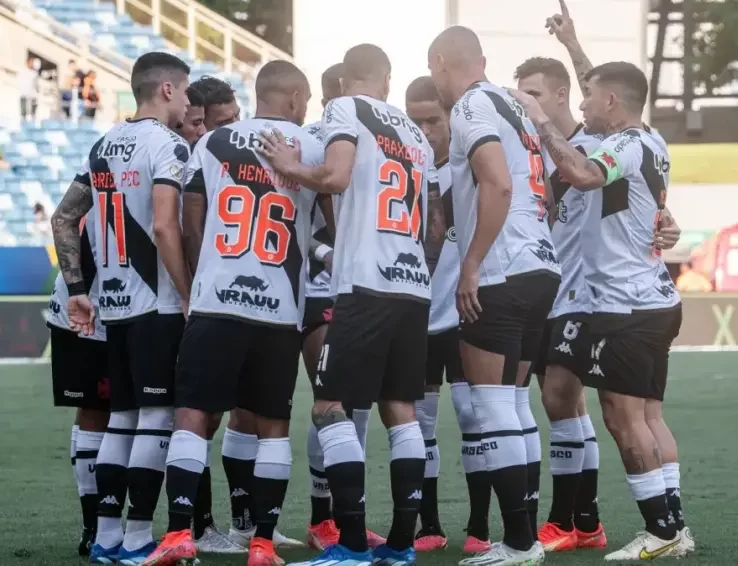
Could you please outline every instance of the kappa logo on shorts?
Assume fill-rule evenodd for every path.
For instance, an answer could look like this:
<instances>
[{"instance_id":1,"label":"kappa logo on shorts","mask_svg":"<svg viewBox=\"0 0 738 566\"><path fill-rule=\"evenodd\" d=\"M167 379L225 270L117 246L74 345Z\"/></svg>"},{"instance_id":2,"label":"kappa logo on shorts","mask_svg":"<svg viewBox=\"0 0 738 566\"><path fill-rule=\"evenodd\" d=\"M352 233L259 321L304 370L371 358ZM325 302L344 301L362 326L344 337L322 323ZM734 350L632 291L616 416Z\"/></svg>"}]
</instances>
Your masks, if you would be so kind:
<instances>
[{"instance_id":1,"label":"kappa logo on shorts","mask_svg":"<svg viewBox=\"0 0 738 566\"><path fill-rule=\"evenodd\" d=\"M415 285L419 287L430 287L430 276L426 273L419 271L423 266L421 259L413 253L399 253L391 266L382 267L378 265L379 271L383 278L390 282L403 282Z\"/></svg>"},{"instance_id":2,"label":"kappa logo on shorts","mask_svg":"<svg viewBox=\"0 0 738 566\"><path fill-rule=\"evenodd\" d=\"M165 388L159 388L143 387L143 393L147 393L155 395L167 394L167 389Z\"/></svg>"},{"instance_id":3,"label":"kappa logo on shorts","mask_svg":"<svg viewBox=\"0 0 738 566\"><path fill-rule=\"evenodd\" d=\"M567 354L571 356L573 356L573 352L572 352L570 344L566 342L562 342L562 343L555 347L555 350L559 352Z\"/></svg>"},{"instance_id":4,"label":"kappa logo on shorts","mask_svg":"<svg viewBox=\"0 0 738 566\"><path fill-rule=\"evenodd\" d=\"M228 288L220 290L216 289L216 296L221 303L272 312L279 310L280 304L280 299L275 297L271 297L263 293L270 287L269 283L257 276L251 275L237 275L231 283Z\"/></svg>"}]
</instances>

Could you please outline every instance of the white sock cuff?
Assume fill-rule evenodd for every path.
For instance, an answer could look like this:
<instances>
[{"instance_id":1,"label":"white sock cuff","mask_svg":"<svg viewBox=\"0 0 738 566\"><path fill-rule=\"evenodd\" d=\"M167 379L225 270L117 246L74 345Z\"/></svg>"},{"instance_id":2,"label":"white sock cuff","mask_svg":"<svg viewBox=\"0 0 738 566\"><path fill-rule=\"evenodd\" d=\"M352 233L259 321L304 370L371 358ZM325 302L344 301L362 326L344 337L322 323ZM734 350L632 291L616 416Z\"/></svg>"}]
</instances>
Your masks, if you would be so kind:
<instances>
[{"instance_id":1,"label":"white sock cuff","mask_svg":"<svg viewBox=\"0 0 738 566\"><path fill-rule=\"evenodd\" d=\"M387 429L391 453L391 460L406 458L415 458L425 460L426 458L425 444L420 425L416 420L412 422L395 426Z\"/></svg>"},{"instance_id":2,"label":"white sock cuff","mask_svg":"<svg viewBox=\"0 0 738 566\"><path fill-rule=\"evenodd\" d=\"M207 461L207 440L197 434L184 430L178 430L172 434L166 461L166 465L173 465L193 472L202 473Z\"/></svg>"},{"instance_id":3,"label":"white sock cuff","mask_svg":"<svg viewBox=\"0 0 738 566\"><path fill-rule=\"evenodd\" d=\"M242 460L256 460L258 449L258 436L251 434L247 434L238 432L226 427L224 434L222 446L222 456Z\"/></svg>"},{"instance_id":4,"label":"white sock cuff","mask_svg":"<svg viewBox=\"0 0 738 566\"><path fill-rule=\"evenodd\" d=\"M555 421L550 422L550 438L551 442L584 442L584 434L580 419L577 417Z\"/></svg>"},{"instance_id":5,"label":"white sock cuff","mask_svg":"<svg viewBox=\"0 0 738 566\"><path fill-rule=\"evenodd\" d=\"M77 451L95 451L99 450L104 434L103 432L85 431L79 431L77 439Z\"/></svg>"},{"instance_id":6,"label":"white sock cuff","mask_svg":"<svg viewBox=\"0 0 738 566\"><path fill-rule=\"evenodd\" d=\"M137 430L169 431L173 431L174 409L169 407L146 407L139 410L137 426Z\"/></svg>"},{"instance_id":7,"label":"white sock cuff","mask_svg":"<svg viewBox=\"0 0 738 566\"><path fill-rule=\"evenodd\" d=\"M420 426L421 432L424 440L433 440L436 436L436 432L440 394L436 392L427 392L424 399L415 402L416 416L417 420Z\"/></svg>"},{"instance_id":8,"label":"white sock cuff","mask_svg":"<svg viewBox=\"0 0 738 566\"><path fill-rule=\"evenodd\" d=\"M660 496L665 495L666 489L664 478L661 468L642 474L627 474L626 479L632 495L636 501L641 501Z\"/></svg>"},{"instance_id":9,"label":"white sock cuff","mask_svg":"<svg viewBox=\"0 0 738 566\"><path fill-rule=\"evenodd\" d=\"M254 476L265 478L279 480L289 480L292 462L292 456L289 438L274 438L272 439L259 439L259 446L254 471Z\"/></svg>"},{"instance_id":10,"label":"white sock cuff","mask_svg":"<svg viewBox=\"0 0 738 566\"><path fill-rule=\"evenodd\" d=\"M71 438L73 442L76 438L79 431L79 425L76 424L72 426L71 433Z\"/></svg>"},{"instance_id":11,"label":"white sock cuff","mask_svg":"<svg viewBox=\"0 0 738 566\"><path fill-rule=\"evenodd\" d=\"M680 485L680 467L679 463L664 463L661 468L664 479L665 485L667 489L679 489Z\"/></svg>"},{"instance_id":12,"label":"white sock cuff","mask_svg":"<svg viewBox=\"0 0 738 566\"><path fill-rule=\"evenodd\" d=\"M472 405L477 405L483 403L493 402L499 405L506 404L515 405L516 401L516 387L504 385L470 385L471 401Z\"/></svg>"},{"instance_id":13,"label":"white sock cuff","mask_svg":"<svg viewBox=\"0 0 738 566\"><path fill-rule=\"evenodd\" d=\"M139 410L127 410L129 411L111 412L108 424L108 429L136 430L139 416Z\"/></svg>"},{"instance_id":14,"label":"white sock cuff","mask_svg":"<svg viewBox=\"0 0 738 566\"><path fill-rule=\"evenodd\" d=\"M353 421L342 421L318 430L318 438L324 453L324 465L326 468L330 466L350 462L364 462L364 452L359 441Z\"/></svg>"},{"instance_id":15,"label":"white sock cuff","mask_svg":"<svg viewBox=\"0 0 738 566\"><path fill-rule=\"evenodd\" d=\"M516 410L514 386L471 386L471 403L482 433L506 431L522 431L522 426Z\"/></svg>"},{"instance_id":16,"label":"white sock cuff","mask_svg":"<svg viewBox=\"0 0 738 566\"><path fill-rule=\"evenodd\" d=\"M515 397L516 405L528 405L530 402L529 391L529 387L516 387L515 392Z\"/></svg>"},{"instance_id":17,"label":"white sock cuff","mask_svg":"<svg viewBox=\"0 0 738 566\"><path fill-rule=\"evenodd\" d=\"M578 418L580 419L584 437L585 440L590 439L596 439L596 433L591 419L588 413Z\"/></svg>"}]
</instances>

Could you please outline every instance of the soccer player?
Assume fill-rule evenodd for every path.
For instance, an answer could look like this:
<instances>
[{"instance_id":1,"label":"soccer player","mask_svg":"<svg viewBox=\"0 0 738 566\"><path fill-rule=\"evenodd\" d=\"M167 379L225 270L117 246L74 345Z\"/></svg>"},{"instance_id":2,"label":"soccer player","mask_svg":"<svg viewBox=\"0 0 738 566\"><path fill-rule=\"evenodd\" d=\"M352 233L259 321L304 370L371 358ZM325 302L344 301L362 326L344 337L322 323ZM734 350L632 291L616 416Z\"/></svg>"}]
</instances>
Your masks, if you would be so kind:
<instances>
[{"instance_id":1,"label":"soccer player","mask_svg":"<svg viewBox=\"0 0 738 566\"><path fill-rule=\"evenodd\" d=\"M230 84L215 77L205 75L192 83L205 100L205 109L204 124L207 131L211 131L221 126L232 124L240 119L240 109L233 90Z\"/></svg>"},{"instance_id":2,"label":"soccer player","mask_svg":"<svg viewBox=\"0 0 738 566\"><path fill-rule=\"evenodd\" d=\"M181 127L176 130L190 145L193 149L195 144L206 132L204 123L205 109L205 97L191 84L187 91L189 106Z\"/></svg>"},{"instance_id":3,"label":"soccer player","mask_svg":"<svg viewBox=\"0 0 738 566\"><path fill-rule=\"evenodd\" d=\"M586 410L580 376L589 369L589 346L586 321L590 301L589 292L583 277L581 230L587 204L592 195L577 190L560 174L548 153L544 151L545 165L550 181L555 209L553 216L552 237L562 268L562 283L550 314L539 357L533 370L539 377L544 408L551 423L550 444L550 466L553 479L553 502L548 518L537 534L546 551L561 551L579 548L605 548L606 537L599 519L597 500L597 485L599 450L592 422ZM568 72L562 63L555 59L536 57L523 62L515 71L518 89L535 97L549 117L581 153L588 154L598 147L604 137L588 133L572 116L569 101L571 82Z\"/></svg>"},{"instance_id":4,"label":"soccer player","mask_svg":"<svg viewBox=\"0 0 738 566\"><path fill-rule=\"evenodd\" d=\"M485 61L477 36L470 30L456 25L442 32L429 48L429 66L443 103L452 108L450 161L453 185L454 216L462 262L456 301L461 318L460 347L465 376L471 385L470 401L483 438L483 450L492 485L498 497L504 528L503 543L493 545L489 552L473 559L481 564L539 563L545 554L535 535L540 468L540 442L528 399L528 375L532 360L537 356L545 320L558 289L560 272L546 221L546 196L542 158L535 130L518 104L504 90L486 81L484 73Z\"/></svg>"},{"instance_id":5,"label":"soccer player","mask_svg":"<svg viewBox=\"0 0 738 566\"><path fill-rule=\"evenodd\" d=\"M406 110L409 118L424 132L434 153L447 230L437 269L432 276L430 317L428 332L425 397L416 403L416 413L426 445L426 464L420 511L421 528L416 535L415 550L429 551L447 547L447 538L440 524L438 513L437 485L440 468L440 455L436 439L439 397L444 371L451 388L451 396L462 436L461 458L469 490L470 510L464 552L479 553L489 550L488 514L492 489L487 477L480 432L470 404L470 388L465 380L460 356L458 331L459 319L455 298L460 262L453 219L451 172L449 163L450 127L448 113L442 104L436 88L431 77L419 77L410 84L406 92Z\"/></svg>"},{"instance_id":6,"label":"soccer player","mask_svg":"<svg viewBox=\"0 0 738 566\"><path fill-rule=\"evenodd\" d=\"M430 278L442 246L445 226L431 149L423 133L402 111L385 103L389 88L390 63L385 53L375 45L363 44L350 48L344 56L343 96L331 101L325 108L321 129L325 140L325 164L312 168L298 163L296 151L267 135L264 150L276 170L301 183L341 195L331 282L337 297L318 365L313 416L324 455L325 472L332 492L335 517L340 529L340 541L307 564L369 564L411 564L416 561L413 546L415 525L422 495L425 455L422 433L415 416L414 402L423 398ZM390 472L394 505L393 522L386 544L369 552L365 525L364 454L355 429L343 407L379 401L380 416L388 431L391 455ZM421 228L426 227L426 251L421 241Z\"/></svg>"},{"instance_id":7,"label":"soccer player","mask_svg":"<svg viewBox=\"0 0 738 566\"><path fill-rule=\"evenodd\" d=\"M329 195L320 195L316 201L311 212L312 238L310 255L307 267L305 314L303 322L303 358L310 381L314 384L318 366L318 360L332 312L335 297L331 289L331 273L335 232L335 219L326 220L318 204L320 199L338 199ZM318 438L318 431L311 421L307 438L307 451L311 484L311 517L308 529L308 545L321 551L338 542L339 534L332 514L330 489L325 474L323 453ZM341 80L343 64L339 63L328 68L321 77L323 107L335 98L341 96ZM361 407L351 407L350 412L362 448L366 453L366 441L371 410L371 403ZM322 144L324 140L320 121L304 127ZM367 539L370 547L374 548L384 543L386 539L367 529Z\"/></svg>"},{"instance_id":8,"label":"soccer player","mask_svg":"<svg viewBox=\"0 0 738 566\"><path fill-rule=\"evenodd\" d=\"M63 277L59 272L50 298L47 322L51 337L51 363L54 406L77 408L72 434L70 455L82 509L82 520L83 528L78 550L79 556L88 556L95 539L97 524L97 488L95 476L96 460L108 422L110 402L105 328L98 324L91 336L80 335L70 329L67 305L69 297ZM98 300L98 290L97 271L94 258L94 228L88 227L87 222L95 222L89 213L82 223L80 267L86 291L94 305Z\"/></svg>"},{"instance_id":9,"label":"soccer player","mask_svg":"<svg viewBox=\"0 0 738 566\"><path fill-rule=\"evenodd\" d=\"M293 392L297 376L301 342L298 326L302 316L305 262L309 240L309 213L315 194L269 169L256 153L260 130L280 128L290 140L301 138L302 156L310 164L322 162L322 148L301 126L311 91L304 74L291 63L274 60L263 67L256 78L257 117L212 130L198 143L190 165L190 178L184 190L206 195L207 210L194 283L191 316L184 333L177 369L176 424L167 461L167 495L169 502L169 526L166 536L144 564L194 563L197 556L190 529L197 488L207 461L207 434L211 415L240 406L255 414L259 439L251 490L251 509L256 527L248 559L250 566L284 564L274 551L272 538L283 504L291 468L291 451L288 432ZM183 213L185 230L197 222L187 217L202 210L186 208Z\"/></svg>"},{"instance_id":10,"label":"soccer player","mask_svg":"<svg viewBox=\"0 0 738 566\"><path fill-rule=\"evenodd\" d=\"M647 528L623 548L607 555L606 560L650 560L658 557L683 556L695 548L689 529L684 526L678 484L677 445L662 416L670 346L681 325L681 302L658 249L654 244L654 233L661 223L668 188L670 162L665 142L642 123L642 112L647 100L648 84L644 73L631 63L615 62L594 67L585 77L585 97L581 106L588 131L608 136L589 158L576 150L559 131L532 96L516 91L515 96L526 109L560 174L581 190L594 190L582 226L582 245L585 283L589 286L592 314L589 320L591 343L589 369L583 377L584 384L598 389L605 424L618 445L626 473L627 483L645 521Z\"/></svg>"},{"instance_id":11,"label":"soccer player","mask_svg":"<svg viewBox=\"0 0 738 566\"><path fill-rule=\"evenodd\" d=\"M164 475L166 456L172 427L174 368L184 323L182 297L189 297L191 281L182 246L179 202L190 147L173 130L182 124L189 104L187 94L189 67L175 56L154 52L141 56L134 65L130 83L138 106L135 118L118 123L92 147L88 159L51 219L60 268L69 292L68 310L71 328L89 336L95 329L95 310L87 295L80 265L81 247L79 224L82 217L93 207L97 234L96 259L100 280L99 313L107 331L112 414L98 455L96 473L99 494L97 540L91 551L91 563L137 564L155 547L152 536L152 520ZM127 490L130 503L124 536L120 523Z\"/></svg>"}]
</instances>

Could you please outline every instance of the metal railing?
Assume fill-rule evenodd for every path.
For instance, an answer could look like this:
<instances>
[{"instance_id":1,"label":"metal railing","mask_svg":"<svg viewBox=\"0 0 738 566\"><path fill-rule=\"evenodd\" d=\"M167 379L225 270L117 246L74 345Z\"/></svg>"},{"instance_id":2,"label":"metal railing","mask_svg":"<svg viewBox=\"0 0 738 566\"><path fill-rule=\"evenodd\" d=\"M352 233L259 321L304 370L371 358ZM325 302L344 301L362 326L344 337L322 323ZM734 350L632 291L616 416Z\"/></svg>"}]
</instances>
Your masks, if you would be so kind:
<instances>
[{"instance_id":1,"label":"metal railing","mask_svg":"<svg viewBox=\"0 0 738 566\"><path fill-rule=\"evenodd\" d=\"M135 22L153 26L154 32L162 36L173 46L187 51L191 58L212 62L223 67L227 73L236 72L249 76L264 63L277 59L292 60L290 55L193 0L114 0L120 14L128 13Z\"/></svg>"}]
</instances>

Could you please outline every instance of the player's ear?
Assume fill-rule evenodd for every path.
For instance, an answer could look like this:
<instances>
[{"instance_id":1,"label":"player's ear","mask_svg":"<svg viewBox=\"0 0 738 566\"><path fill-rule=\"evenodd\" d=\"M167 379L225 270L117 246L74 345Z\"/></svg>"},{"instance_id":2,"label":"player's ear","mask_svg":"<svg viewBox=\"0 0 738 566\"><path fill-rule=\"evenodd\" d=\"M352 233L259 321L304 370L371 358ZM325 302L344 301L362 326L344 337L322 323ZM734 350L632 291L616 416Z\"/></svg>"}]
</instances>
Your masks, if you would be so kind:
<instances>
[{"instance_id":1,"label":"player's ear","mask_svg":"<svg viewBox=\"0 0 738 566\"><path fill-rule=\"evenodd\" d=\"M391 75L389 72L385 77L384 81L384 85L385 97L389 97L390 85Z\"/></svg>"},{"instance_id":2,"label":"player's ear","mask_svg":"<svg viewBox=\"0 0 738 566\"><path fill-rule=\"evenodd\" d=\"M344 81L343 77L339 77L339 82L341 94L343 96L346 90L345 82Z\"/></svg>"},{"instance_id":3,"label":"player's ear","mask_svg":"<svg viewBox=\"0 0 738 566\"><path fill-rule=\"evenodd\" d=\"M161 91L163 96L166 101L170 101L173 97L173 92L174 88L172 82L167 81L161 84Z\"/></svg>"},{"instance_id":4,"label":"player's ear","mask_svg":"<svg viewBox=\"0 0 738 566\"><path fill-rule=\"evenodd\" d=\"M567 88L568 87L562 86L557 89L557 99L560 104L568 104L569 92Z\"/></svg>"},{"instance_id":5,"label":"player's ear","mask_svg":"<svg viewBox=\"0 0 738 566\"><path fill-rule=\"evenodd\" d=\"M481 57L481 61L482 69L485 70L486 70L486 57L482 55Z\"/></svg>"}]
</instances>

